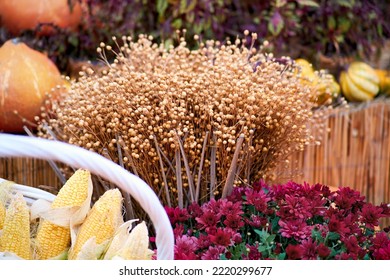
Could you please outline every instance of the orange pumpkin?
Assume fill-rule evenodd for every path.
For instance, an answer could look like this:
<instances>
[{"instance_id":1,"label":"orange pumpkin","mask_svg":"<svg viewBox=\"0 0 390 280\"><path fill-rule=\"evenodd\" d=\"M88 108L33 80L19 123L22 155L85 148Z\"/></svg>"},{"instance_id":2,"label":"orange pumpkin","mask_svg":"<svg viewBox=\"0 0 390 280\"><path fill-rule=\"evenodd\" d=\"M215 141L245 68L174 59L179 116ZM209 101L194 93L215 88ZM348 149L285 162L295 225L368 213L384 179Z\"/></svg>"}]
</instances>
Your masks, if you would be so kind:
<instances>
[{"instance_id":1,"label":"orange pumpkin","mask_svg":"<svg viewBox=\"0 0 390 280\"><path fill-rule=\"evenodd\" d=\"M44 106L46 98L48 97L47 93L51 93L53 99L59 97L60 90L52 90L58 85L64 85L62 77L57 67L48 57L41 53L28 47L27 45L14 39L6 42L0 49L0 132L23 132L24 119L28 122L34 122L34 117L40 114L41 106Z\"/></svg>"},{"instance_id":2,"label":"orange pumpkin","mask_svg":"<svg viewBox=\"0 0 390 280\"><path fill-rule=\"evenodd\" d=\"M81 21L82 13L82 9L78 0L71 0L72 10L68 4L68 0L0 0L0 16L3 24L12 34L16 35L20 34L23 30L31 30L41 23L50 23L62 28L68 28L75 30ZM45 26L41 31L40 35L51 35L55 30L49 26Z\"/></svg>"}]
</instances>

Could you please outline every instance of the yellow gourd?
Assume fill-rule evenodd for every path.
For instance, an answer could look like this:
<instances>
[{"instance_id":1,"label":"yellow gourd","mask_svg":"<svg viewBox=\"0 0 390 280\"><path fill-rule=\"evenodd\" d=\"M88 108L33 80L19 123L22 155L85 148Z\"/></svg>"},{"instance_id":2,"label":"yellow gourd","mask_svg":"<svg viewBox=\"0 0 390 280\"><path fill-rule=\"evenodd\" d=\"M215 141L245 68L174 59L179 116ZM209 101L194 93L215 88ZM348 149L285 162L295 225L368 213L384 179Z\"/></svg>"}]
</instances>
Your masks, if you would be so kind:
<instances>
[{"instance_id":1,"label":"yellow gourd","mask_svg":"<svg viewBox=\"0 0 390 280\"><path fill-rule=\"evenodd\" d=\"M359 102L372 100L376 97L379 92L380 86L380 80L377 74L373 68L367 64L363 62L352 62L347 69L340 73L340 83L342 91L347 100L351 101L355 101Z\"/></svg>"},{"instance_id":2,"label":"yellow gourd","mask_svg":"<svg viewBox=\"0 0 390 280\"><path fill-rule=\"evenodd\" d=\"M300 74L300 80L302 85L307 86L311 86L315 91L315 101L318 105L322 105L326 104L332 100L332 97L337 96L340 92L340 87L333 75L327 73L323 70L317 72L310 62L302 58L295 59L295 63L299 66L300 70L296 70L295 73L296 75Z\"/></svg>"},{"instance_id":3,"label":"yellow gourd","mask_svg":"<svg viewBox=\"0 0 390 280\"><path fill-rule=\"evenodd\" d=\"M381 69L375 69L375 71L379 78L379 82L380 92L385 94L390 95L390 71L388 71Z\"/></svg>"}]
</instances>

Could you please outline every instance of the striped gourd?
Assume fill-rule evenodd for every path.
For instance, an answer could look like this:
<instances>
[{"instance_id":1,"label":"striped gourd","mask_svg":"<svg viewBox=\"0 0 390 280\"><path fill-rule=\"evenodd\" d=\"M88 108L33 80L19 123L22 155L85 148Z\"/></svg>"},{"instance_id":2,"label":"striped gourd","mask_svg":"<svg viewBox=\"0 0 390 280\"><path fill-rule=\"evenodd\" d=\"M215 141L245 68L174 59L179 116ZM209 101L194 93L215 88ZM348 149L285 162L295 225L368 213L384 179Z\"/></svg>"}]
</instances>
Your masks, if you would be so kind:
<instances>
[{"instance_id":1,"label":"striped gourd","mask_svg":"<svg viewBox=\"0 0 390 280\"><path fill-rule=\"evenodd\" d=\"M340 73L340 83L342 91L345 97L350 101L362 102L363 101L369 101L373 99L378 95L380 87L380 81L378 76L374 69L369 65L363 62L356 61L351 63L348 68Z\"/></svg>"}]
</instances>

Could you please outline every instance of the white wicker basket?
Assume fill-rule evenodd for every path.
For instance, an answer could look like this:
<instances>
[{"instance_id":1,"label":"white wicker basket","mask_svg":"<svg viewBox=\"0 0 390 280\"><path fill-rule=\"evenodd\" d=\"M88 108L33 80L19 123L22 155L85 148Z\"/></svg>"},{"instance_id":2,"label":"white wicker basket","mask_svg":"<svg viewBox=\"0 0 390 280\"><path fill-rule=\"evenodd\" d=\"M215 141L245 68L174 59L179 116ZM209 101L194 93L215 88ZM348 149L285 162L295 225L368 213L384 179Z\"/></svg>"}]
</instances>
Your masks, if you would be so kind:
<instances>
[{"instance_id":1,"label":"white wicker basket","mask_svg":"<svg viewBox=\"0 0 390 280\"><path fill-rule=\"evenodd\" d=\"M32 137L0 133L0 157L11 157L34 158L61 162L76 168L83 168L88 170L93 174L98 175L116 185L124 191L128 193L136 200L149 216L152 222L156 232L157 260L173 260L174 253L174 238L172 228L168 217L160 201L153 190L142 180L138 177L130 173L120 166L100 155L79 147L58 141L54 141ZM20 185L16 185L16 188L20 187L29 202L39 198L43 198L50 201L55 197L44 191L33 188L29 189Z\"/></svg>"}]
</instances>

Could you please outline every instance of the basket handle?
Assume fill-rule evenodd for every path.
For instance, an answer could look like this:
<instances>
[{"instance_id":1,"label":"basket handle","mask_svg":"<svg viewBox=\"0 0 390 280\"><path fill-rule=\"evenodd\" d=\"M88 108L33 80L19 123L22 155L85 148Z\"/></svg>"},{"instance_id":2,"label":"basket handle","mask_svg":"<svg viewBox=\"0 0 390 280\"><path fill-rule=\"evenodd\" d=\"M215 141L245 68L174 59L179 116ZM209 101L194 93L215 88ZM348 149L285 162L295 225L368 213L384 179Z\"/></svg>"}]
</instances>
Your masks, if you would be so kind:
<instances>
[{"instance_id":1,"label":"basket handle","mask_svg":"<svg viewBox=\"0 0 390 280\"><path fill-rule=\"evenodd\" d=\"M83 168L115 184L135 198L149 216L155 229L156 233L157 260L173 260L174 252L174 239L172 227L168 217L160 201L154 191L141 179L115 163L98 154L77 146L62 142L33 137L0 133L0 157L18 157L33 158L58 161L77 168Z\"/></svg>"}]
</instances>

